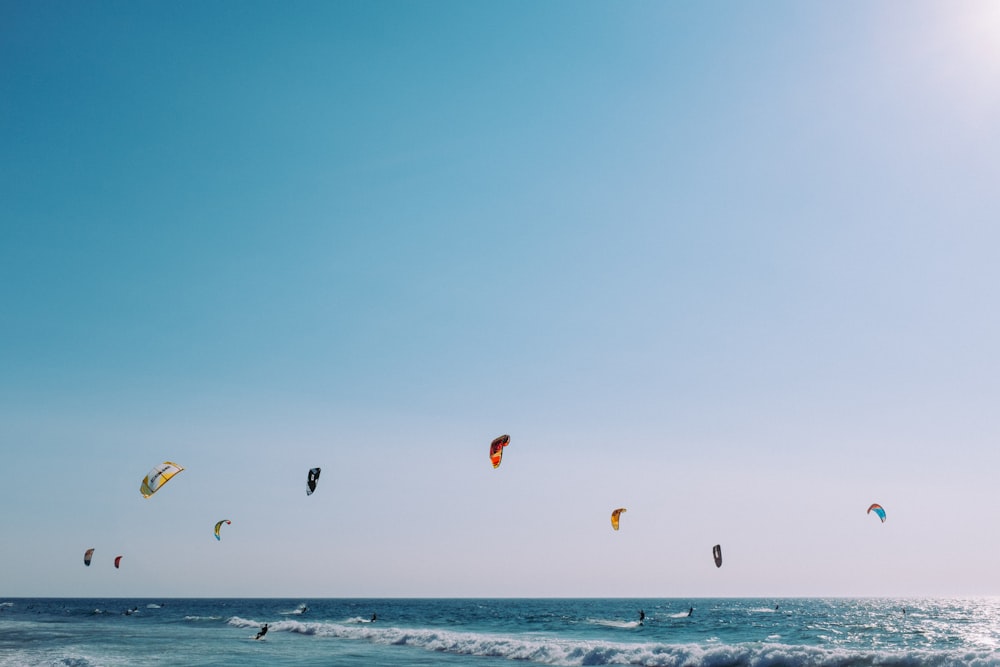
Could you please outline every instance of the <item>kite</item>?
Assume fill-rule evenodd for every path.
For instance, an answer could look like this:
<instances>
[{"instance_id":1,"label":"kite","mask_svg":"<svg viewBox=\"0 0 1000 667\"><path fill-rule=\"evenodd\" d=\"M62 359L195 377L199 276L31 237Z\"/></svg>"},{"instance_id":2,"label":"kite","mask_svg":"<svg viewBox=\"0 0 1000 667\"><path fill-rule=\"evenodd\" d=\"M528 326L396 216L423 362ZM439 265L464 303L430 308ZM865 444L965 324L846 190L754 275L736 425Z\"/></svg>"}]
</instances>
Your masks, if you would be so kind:
<instances>
[{"instance_id":1,"label":"kite","mask_svg":"<svg viewBox=\"0 0 1000 667\"><path fill-rule=\"evenodd\" d=\"M874 511L878 515L880 519L883 524L886 520L886 513L883 507L876 503L870 506L867 511L869 514Z\"/></svg>"},{"instance_id":2,"label":"kite","mask_svg":"<svg viewBox=\"0 0 1000 667\"><path fill-rule=\"evenodd\" d=\"M503 448L509 444L510 439L510 435L503 435L496 438L491 442L489 454L494 469L498 468L501 463L503 452Z\"/></svg>"},{"instance_id":3,"label":"kite","mask_svg":"<svg viewBox=\"0 0 1000 667\"><path fill-rule=\"evenodd\" d=\"M154 467L143 480L140 489L141 494L145 498L150 497L175 475L184 470L183 467L171 462L167 461Z\"/></svg>"},{"instance_id":4,"label":"kite","mask_svg":"<svg viewBox=\"0 0 1000 667\"><path fill-rule=\"evenodd\" d=\"M220 531L223 524L231 525L231 520L220 520L215 524L214 531L215 538L218 540L221 540Z\"/></svg>"},{"instance_id":5,"label":"kite","mask_svg":"<svg viewBox=\"0 0 1000 667\"><path fill-rule=\"evenodd\" d=\"M315 490L320 476L321 468L316 467L309 470L307 478L307 496L312 494Z\"/></svg>"},{"instance_id":6,"label":"kite","mask_svg":"<svg viewBox=\"0 0 1000 667\"><path fill-rule=\"evenodd\" d=\"M120 563L122 556L120 555L114 559L114 565L116 569L119 569Z\"/></svg>"},{"instance_id":7,"label":"kite","mask_svg":"<svg viewBox=\"0 0 1000 667\"><path fill-rule=\"evenodd\" d=\"M718 568L721 568L722 564L722 558L721 545L716 544L713 548L713 556L715 563Z\"/></svg>"},{"instance_id":8,"label":"kite","mask_svg":"<svg viewBox=\"0 0 1000 667\"><path fill-rule=\"evenodd\" d=\"M84 562L86 566L90 566L93 554L95 550L94 548L90 548L85 551Z\"/></svg>"},{"instance_id":9,"label":"kite","mask_svg":"<svg viewBox=\"0 0 1000 667\"><path fill-rule=\"evenodd\" d=\"M612 511L611 518L611 523L614 530L619 530L619 520L620 514L626 511L626 508L618 508Z\"/></svg>"}]
</instances>

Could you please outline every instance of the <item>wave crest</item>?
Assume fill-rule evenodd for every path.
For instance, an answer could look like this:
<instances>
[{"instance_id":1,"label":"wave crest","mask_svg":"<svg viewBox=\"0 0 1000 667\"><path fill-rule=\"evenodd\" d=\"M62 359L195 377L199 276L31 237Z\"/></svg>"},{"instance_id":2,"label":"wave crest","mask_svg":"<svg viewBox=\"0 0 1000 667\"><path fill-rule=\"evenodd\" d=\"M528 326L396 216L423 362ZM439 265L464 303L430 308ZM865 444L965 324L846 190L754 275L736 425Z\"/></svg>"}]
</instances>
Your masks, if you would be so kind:
<instances>
[{"instance_id":1,"label":"wave crest","mask_svg":"<svg viewBox=\"0 0 1000 667\"><path fill-rule=\"evenodd\" d=\"M482 633L384 626L349 619L341 623L284 620L269 624L269 630L289 632L309 636L356 640L385 645L411 646L429 651L471 656L494 657L564 667L584 667L622 664L649 667L1000 667L1000 650L948 652L914 650L902 652L835 649L774 643L714 644L709 645L648 643L623 643L566 639L530 638ZM233 617L227 622L235 627L259 627L263 622Z\"/></svg>"}]
</instances>

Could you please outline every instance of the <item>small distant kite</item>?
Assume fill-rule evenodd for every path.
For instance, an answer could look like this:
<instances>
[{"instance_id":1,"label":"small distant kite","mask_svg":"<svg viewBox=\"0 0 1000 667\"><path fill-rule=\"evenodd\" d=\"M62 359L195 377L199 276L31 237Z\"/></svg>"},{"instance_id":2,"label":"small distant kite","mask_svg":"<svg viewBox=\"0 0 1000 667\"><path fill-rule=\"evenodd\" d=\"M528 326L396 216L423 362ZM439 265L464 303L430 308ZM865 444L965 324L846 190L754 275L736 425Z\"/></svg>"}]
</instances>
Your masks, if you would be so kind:
<instances>
[{"instance_id":1,"label":"small distant kite","mask_svg":"<svg viewBox=\"0 0 1000 667\"><path fill-rule=\"evenodd\" d=\"M713 557L717 568L721 568L722 564L722 556L721 545L716 544L713 548Z\"/></svg>"},{"instance_id":2,"label":"small distant kite","mask_svg":"<svg viewBox=\"0 0 1000 667\"><path fill-rule=\"evenodd\" d=\"M493 440L490 445L489 455L494 469L498 468L501 463L504 448L509 444L510 436L505 434L498 437Z\"/></svg>"},{"instance_id":3,"label":"small distant kite","mask_svg":"<svg viewBox=\"0 0 1000 667\"><path fill-rule=\"evenodd\" d=\"M144 498L150 497L175 475L184 470L183 467L171 462L167 461L154 467L143 480L140 489L140 491Z\"/></svg>"},{"instance_id":4,"label":"small distant kite","mask_svg":"<svg viewBox=\"0 0 1000 667\"><path fill-rule=\"evenodd\" d=\"M307 496L312 494L315 490L320 476L321 468L316 467L309 470L307 478Z\"/></svg>"},{"instance_id":5,"label":"small distant kite","mask_svg":"<svg viewBox=\"0 0 1000 667\"><path fill-rule=\"evenodd\" d=\"M621 513L627 511L626 508L618 508L612 511L611 518L611 524L614 530L619 530L619 520Z\"/></svg>"},{"instance_id":6,"label":"small distant kite","mask_svg":"<svg viewBox=\"0 0 1000 667\"><path fill-rule=\"evenodd\" d=\"M120 555L114 559L114 567L119 570L120 562L122 560L122 556Z\"/></svg>"},{"instance_id":7,"label":"small distant kite","mask_svg":"<svg viewBox=\"0 0 1000 667\"><path fill-rule=\"evenodd\" d=\"M883 507L876 503L870 506L867 511L868 514L875 512L883 523L886 521L886 513Z\"/></svg>"},{"instance_id":8,"label":"small distant kite","mask_svg":"<svg viewBox=\"0 0 1000 667\"><path fill-rule=\"evenodd\" d=\"M214 529L214 535L217 540L221 540L220 530L223 524L231 525L231 520L220 520L215 524Z\"/></svg>"},{"instance_id":9,"label":"small distant kite","mask_svg":"<svg viewBox=\"0 0 1000 667\"><path fill-rule=\"evenodd\" d=\"M86 566L90 566L93 554L95 550L94 548L90 548L85 551L84 562Z\"/></svg>"}]
</instances>

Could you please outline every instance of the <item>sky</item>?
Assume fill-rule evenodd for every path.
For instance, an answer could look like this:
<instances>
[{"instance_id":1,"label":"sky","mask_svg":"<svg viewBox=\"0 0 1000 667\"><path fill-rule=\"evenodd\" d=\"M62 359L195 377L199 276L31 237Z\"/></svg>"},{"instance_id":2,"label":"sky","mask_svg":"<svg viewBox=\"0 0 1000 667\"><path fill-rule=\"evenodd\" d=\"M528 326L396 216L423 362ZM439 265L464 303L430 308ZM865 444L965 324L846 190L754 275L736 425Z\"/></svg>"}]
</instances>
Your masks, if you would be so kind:
<instances>
[{"instance_id":1,"label":"sky","mask_svg":"<svg viewBox=\"0 0 1000 667\"><path fill-rule=\"evenodd\" d=\"M0 535L0 595L88 597L893 596L1000 595L999 553L1000 325L1000 5L994 2L481 2L0 2ZM164 460L186 468L150 499L138 493L143 475ZM512 437L498 470L488 463L489 442L505 432ZM316 493L306 496L306 472L323 470ZM865 512L873 501L886 507L886 523ZM616 533L608 520L615 507L627 507ZM217 542L211 530L220 518L232 520ZM724 566L713 565L714 544L722 544Z\"/></svg>"}]
</instances>

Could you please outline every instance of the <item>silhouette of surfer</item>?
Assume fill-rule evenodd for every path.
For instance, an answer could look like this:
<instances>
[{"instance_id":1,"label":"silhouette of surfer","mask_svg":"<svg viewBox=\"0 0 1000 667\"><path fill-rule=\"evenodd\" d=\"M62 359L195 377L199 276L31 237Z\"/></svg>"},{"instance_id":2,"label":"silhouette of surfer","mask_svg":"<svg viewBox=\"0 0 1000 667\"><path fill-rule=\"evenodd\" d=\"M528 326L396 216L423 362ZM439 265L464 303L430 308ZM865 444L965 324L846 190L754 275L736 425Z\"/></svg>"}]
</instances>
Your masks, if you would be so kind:
<instances>
[{"instance_id":1,"label":"silhouette of surfer","mask_svg":"<svg viewBox=\"0 0 1000 667\"><path fill-rule=\"evenodd\" d=\"M267 623L265 623L255 637L256 641L262 638L267 632L269 627Z\"/></svg>"},{"instance_id":2,"label":"silhouette of surfer","mask_svg":"<svg viewBox=\"0 0 1000 667\"><path fill-rule=\"evenodd\" d=\"M688 617L692 616L693 612L693 607L690 607L687 615Z\"/></svg>"},{"instance_id":3,"label":"silhouette of surfer","mask_svg":"<svg viewBox=\"0 0 1000 667\"><path fill-rule=\"evenodd\" d=\"M377 614L373 612L370 622L375 622L377 619Z\"/></svg>"},{"instance_id":4,"label":"silhouette of surfer","mask_svg":"<svg viewBox=\"0 0 1000 667\"><path fill-rule=\"evenodd\" d=\"M644 623L645 615L644 610L640 610L639 613L639 619L638 624L640 625L644 625Z\"/></svg>"}]
</instances>

